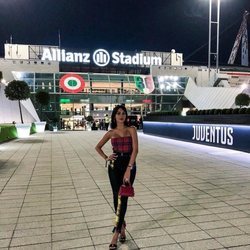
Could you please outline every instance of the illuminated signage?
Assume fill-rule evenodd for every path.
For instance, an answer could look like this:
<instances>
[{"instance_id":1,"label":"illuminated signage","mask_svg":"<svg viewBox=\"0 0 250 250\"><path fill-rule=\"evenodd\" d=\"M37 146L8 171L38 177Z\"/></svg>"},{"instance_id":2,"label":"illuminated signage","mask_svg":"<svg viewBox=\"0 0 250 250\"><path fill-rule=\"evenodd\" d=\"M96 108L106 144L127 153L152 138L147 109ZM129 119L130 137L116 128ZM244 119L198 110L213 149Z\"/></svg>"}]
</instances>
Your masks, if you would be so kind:
<instances>
[{"instance_id":1,"label":"illuminated signage","mask_svg":"<svg viewBox=\"0 0 250 250\"><path fill-rule=\"evenodd\" d=\"M211 146L217 146L225 148L240 150L250 152L250 145L249 141L250 135L250 126L240 125L214 124L202 124L186 123L164 122L150 121L144 120L143 127L143 132L147 134L151 134L170 138L187 141L195 143L203 144Z\"/></svg>"},{"instance_id":2,"label":"illuminated signage","mask_svg":"<svg viewBox=\"0 0 250 250\"><path fill-rule=\"evenodd\" d=\"M203 142L214 143L225 145L233 145L233 129L232 127L224 126L217 126L193 125L193 135L192 140Z\"/></svg>"},{"instance_id":3,"label":"illuminated signage","mask_svg":"<svg viewBox=\"0 0 250 250\"><path fill-rule=\"evenodd\" d=\"M62 62L79 63L88 64L93 63L98 66L102 67L106 66L111 63L114 64L131 65L146 66L156 65L158 66L162 65L162 58L158 56L146 56L142 53L137 53L133 55L126 54L122 52L114 52L110 54L107 50L103 49L99 49L95 50L93 54L88 53L74 52L68 52L63 49L47 48L43 48L43 52L41 60L44 61L53 61Z\"/></svg>"},{"instance_id":4,"label":"illuminated signage","mask_svg":"<svg viewBox=\"0 0 250 250\"><path fill-rule=\"evenodd\" d=\"M60 101L60 103L64 104L72 102L69 100L71 99L65 98L61 98Z\"/></svg>"},{"instance_id":5,"label":"illuminated signage","mask_svg":"<svg viewBox=\"0 0 250 250\"><path fill-rule=\"evenodd\" d=\"M78 75L76 74L67 74L62 77L61 78L59 84L62 89L66 92L72 93L76 93L80 92L84 89L85 85L84 79Z\"/></svg>"}]
</instances>

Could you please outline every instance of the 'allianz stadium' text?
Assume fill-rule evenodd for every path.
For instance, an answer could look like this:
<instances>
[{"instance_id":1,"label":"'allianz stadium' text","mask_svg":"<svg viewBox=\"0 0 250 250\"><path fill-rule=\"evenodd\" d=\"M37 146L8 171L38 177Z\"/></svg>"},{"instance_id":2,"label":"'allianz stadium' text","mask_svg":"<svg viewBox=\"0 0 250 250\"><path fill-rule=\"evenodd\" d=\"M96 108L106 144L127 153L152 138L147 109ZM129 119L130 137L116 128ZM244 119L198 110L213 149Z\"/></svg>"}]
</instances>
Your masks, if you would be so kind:
<instances>
[{"instance_id":1,"label":"'allianz stadium' text","mask_svg":"<svg viewBox=\"0 0 250 250\"><path fill-rule=\"evenodd\" d=\"M66 52L64 49L44 48L41 60L44 61L46 60L51 61L65 62L76 63L82 63L87 64L91 63L91 54L89 53L70 52ZM146 56L141 53L137 53L133 56L126 54L122 52L112 52L110 61L106 62L107 65L110 62L114 64L136 65L155 65L159 66L162 65L162 58L158 56ZM109 59L109 55L103 55L105 56L99 58L110 60ZM95 63L95 60L92 61ZM95 54L94 52L93 55Z\"/></svg>"},{"instance_id":2,"label":"'allianz stadium' text","mask_svg":"<svg viewBox=\"0 0 250 250\"><path fill-rule=\"evenodd\" d=\"M193 125L193 135L192 140L201 141L212 143L227 145L233 145L233 129L232 127L214 126L207 126L197 125Z\"/></svg>"}]
</instances>

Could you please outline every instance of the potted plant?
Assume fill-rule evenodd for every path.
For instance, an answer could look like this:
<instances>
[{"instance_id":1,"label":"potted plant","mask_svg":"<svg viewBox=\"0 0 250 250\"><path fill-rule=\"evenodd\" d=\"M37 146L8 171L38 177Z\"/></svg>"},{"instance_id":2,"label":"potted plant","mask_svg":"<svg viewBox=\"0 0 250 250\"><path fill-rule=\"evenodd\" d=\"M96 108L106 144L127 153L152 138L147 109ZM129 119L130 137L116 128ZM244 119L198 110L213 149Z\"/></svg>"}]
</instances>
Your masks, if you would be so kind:
<instances>
[{"instance_id":1,"label":"potted plant","mask_svg":"<svg viewBox=\"0 0 250 250\"><path fill-rule=\"evenodd\" d=\"M30 132L31 124L32 123L24 124L23 119L21 104L21 100L25 100L29 98L30 96L30 90L28 84L24 81L14 80L10 82L9 82L7 86L5 88L5 95L9 100L18 101L19 108L21 121L21 124L16 123L15 125L17 130L17 137L20 138L26 137L29 136Z\"/></svg>"},{"instance_id":2,"label":"potted plant","mask_svg":"<svg viewBox=\"0 0 250 250\"><path fill-rule=\"evenodd\" d=\"M54 117L52 120L53 126L53 131L56 132L58 131L58 124L59 120L58 117Z\"/></svg>"},{"instance_id":3,"label":"potted plant","mask_svg":"<svg viewBox=\"0 0 250 250\"><path fill-rule=\"evenodd\" d=\"M42 121L43 119L43 106L45 106L49 104L50 100L50 96L48 92L44 91L38 91L35 95L35 99L38 104L39 104L40 108L40 115L41 121L39 122L35 122L36 128L36 132L44 132L46 123L46 121Z\"/></svg>"}]
</instances>

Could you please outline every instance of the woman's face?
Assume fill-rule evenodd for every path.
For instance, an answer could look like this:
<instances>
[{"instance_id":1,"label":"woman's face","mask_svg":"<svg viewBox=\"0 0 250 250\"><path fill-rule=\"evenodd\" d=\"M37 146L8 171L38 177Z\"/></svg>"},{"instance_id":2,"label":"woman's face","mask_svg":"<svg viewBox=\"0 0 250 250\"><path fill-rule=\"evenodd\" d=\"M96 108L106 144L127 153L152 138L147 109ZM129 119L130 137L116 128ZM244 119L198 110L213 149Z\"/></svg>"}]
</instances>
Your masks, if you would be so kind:
<instances>
[{"instance_id":1,"label":"woman's face","mask_svg":"<svg viewBox=\"0 0 250 250\"><path fill-rule=\"evenodd\" d=\"M125 111L121 108L120 107L117 111L115 118L116 118L116 122L119 123L124 123L126 119L126 115Z\"/></svg>"}]
</instances>

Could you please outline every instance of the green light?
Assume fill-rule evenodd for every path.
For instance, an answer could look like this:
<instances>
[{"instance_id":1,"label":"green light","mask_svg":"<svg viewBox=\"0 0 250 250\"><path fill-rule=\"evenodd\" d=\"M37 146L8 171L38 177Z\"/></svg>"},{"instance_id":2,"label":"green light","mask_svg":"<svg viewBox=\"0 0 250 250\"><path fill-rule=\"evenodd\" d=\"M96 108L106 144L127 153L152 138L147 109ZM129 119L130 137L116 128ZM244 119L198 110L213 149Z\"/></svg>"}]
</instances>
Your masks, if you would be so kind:
<instances>
[{"instance_id":1,"label":"green light","mask_svg":"<svg viewBox=\"0 0 250 250\"><path fill-rule=\"evenodd\" d=\"M60 99L60 103L67 104L65 103L70 103L70 99L62 98Z\"/></svg>"}]
</instances>

